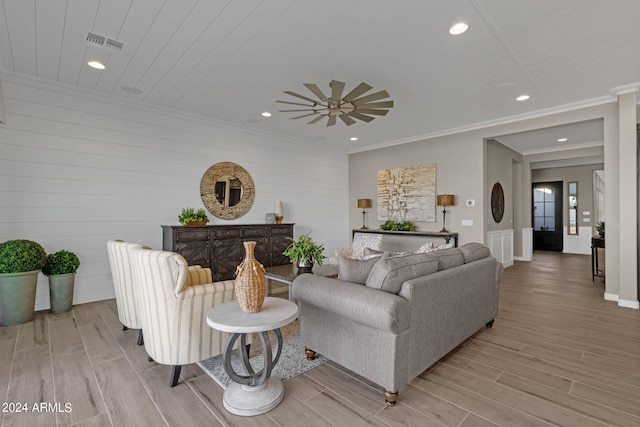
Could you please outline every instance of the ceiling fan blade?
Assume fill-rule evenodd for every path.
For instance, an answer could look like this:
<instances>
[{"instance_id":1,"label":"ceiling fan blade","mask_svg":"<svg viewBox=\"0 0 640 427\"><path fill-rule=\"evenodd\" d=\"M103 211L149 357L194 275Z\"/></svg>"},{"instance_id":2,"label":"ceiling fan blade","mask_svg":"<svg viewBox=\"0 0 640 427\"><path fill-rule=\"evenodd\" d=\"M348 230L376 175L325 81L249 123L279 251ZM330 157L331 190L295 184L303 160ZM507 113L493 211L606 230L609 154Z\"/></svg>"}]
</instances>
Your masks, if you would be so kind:
<instances>
[{"instance_id":1,"label":"ceiling fan blade","mask_svg":"<svg viewBox=\"0 0 640 427\"><path fill-rule=\"evenodd\" d=\"M335 80L332 80L330 84L331 90L332 88L332 93L331 97L336 100L340 100L346 83Z\"/></svg>"},{"instance_id":2,"label":"ceiling fan blade","mask_svg":"<svg viewBox=\"0 0 640 427\"><path fill-rule=\"evenodd\" d=\"M356 112L352 112L348 114L350 116L357 119L367 122L374 120L374 117L367 116L363 114Z\"/></svg>"},{"instance_id":3,"label":"ceiling fan blade","mask_svg":"<svg viewBox=\"0 0 640 427\"><path fill-rule=\"evenodd\" d=\"M390 96L386 90L383 90L363 97L352 101L352 104L356 105L360 105L366 103L368 103L372 101L376 101L385 98L390 97Z\"/></svg>"},{"instance_id":4,"label":"ceiling fan blade","mask_svg":"<svg viewBox=\"0 0 640 427\"><path fill-rule=\"evenodd\" d=\"M321 120L322 118L326 116L327 115L320 115L318 116L307 123L308 124L314 124Z\"/></svg>"},{"instance_id":5,"label":"ceiling fan blade","mask_svg":"<svg viewBox=\"0 0 640 427\"><path fill-rule=\"evenodd\" d=\"M293 117L290 118L292 119L297 119L312 116L319 113L316 111L313 112L308 114L307 114L299 116Z\"/></svg>"},{"instance_id":6,"label":"ceiling fan blade","mask_svg":"<svg viewBox=\"0 0 640 427\"><path fill-rule=\"evenodd\" d=\"M364 114L376 115L381 116L386 116L389 110L385 110L367 109L358 109L357 112Z\"/></svg>"},{"instance_id":7,"label":"ceiling fan blade","mask_svg":"<svg viewBox=\"0 0 640 427\"><path fill-rule=\"evenodd\" d=\"M337 116L335 115L330 115L326 125L327 127L332 126L334 126L336 123Z\"/></svg>"},{"instance_id":8,"label":"ceiling fan blade","mask_svg":"<svg viewBox=\"0 0 640 427\"><path fill-rule=\"evenodd\" d=\"M362 82L355 88L341 99L345 100L343 101L350 102L354 100L354 99L372 89L372 86L369 85L363 82Z\"/></svg>"},{"instance_id":9,"label":"ceiling fan blade","mask_svg":"<svg viewBox=\"0 0 640 427\"><path fill-rule=\"evenodd\" d=\"M359 108L368 108L372 109L387 108L392 108L394 105L394 101L384 101L382 102L375 102L364 104L359 104Z\"/></svg>"},{"instance_id":10,"label":"ceiling fan blade","mask_svg":"<svg viewBox=\"0 0 640 427\"><path fill-rule=\"evenodd\" d=\"M357 122L348 116L350 115L343 114L339 116L342 121L348 126L352 125L353 124Z\"/></svg>"},{"instance_id":11,"label":"ceiling fan blade","mask_svg":"<svg viewBox=\"0 0 640 427\"><path fill-rule=\"evenodd\" d=\"M323 101L327 101L328 99L322 92L318 87L318 85L305 83L304 85L312 92L321 100Z\"/></svg>"},{"instance_id":12,"label":"ceiling fan blade","mask_svg":"<svg viewBox=\"0 0 640 427\"><path fill-rule=\"evenodd\" d=\"M285 91L284 93L300 98L313 103L317 103L317 101L310 98L296 93L291 91Z\"/></svg>"},{"instance_id":13,"label":"ceiling fan blade","mask_svg":"<svg viewBox=\"0 0 640 427\"><path fill-rule=\"evenodd\" d=\"M319 104L315 102L311 105L301 103L291 102L278 100L275 102L279 103L283 103L286 104L303 106L308 107L314 107Z\"/></svg>"},{"instance_id":14,"label":"ceiling fan blade","mask_svg":"<svg viewBox=\"0 0 640 427\"><path fill-rule=\"evenodd\" d=\"M316 109L310 108L308 109L299 109L281 110L277 110L280 112L295 112L312 111L317 111Z\"/></svg>"}]
</instances>

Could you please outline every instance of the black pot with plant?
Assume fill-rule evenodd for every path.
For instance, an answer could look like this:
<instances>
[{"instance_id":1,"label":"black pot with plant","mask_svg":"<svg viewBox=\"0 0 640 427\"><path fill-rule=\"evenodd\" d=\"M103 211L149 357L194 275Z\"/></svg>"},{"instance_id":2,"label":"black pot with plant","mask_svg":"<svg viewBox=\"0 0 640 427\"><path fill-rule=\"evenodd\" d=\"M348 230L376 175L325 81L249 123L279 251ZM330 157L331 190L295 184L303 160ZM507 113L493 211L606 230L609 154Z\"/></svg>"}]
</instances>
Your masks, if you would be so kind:
<instances>
[{"instance_id":1,"label":"black pot with plant","mask_svg":"<svg viewBox=\"0 0 640 427\"><path fill-rule=\"evenodd\" d=\"M600 237L604 238L605 236L605 223L604 221L597 223L596 229Z\"/></svg>"},{"instance_id":2,"label":"black pot with plant","mask_svg":"<svg viewBox=\"0 0 640 427\"><path fill-rule=\"evenodd\" d=\"M68 311L72 308L75 280L75 276L80 264L79 259L75 253L66 250L62 250L48 255L42 271L49 279L50 300L51 310L54 313L62 313Z\"/></svg>"},{"instance_id":3,"label":"black pot with plant","mask_svg":"<svg viewBox=\"0 0 640 427\"><path fill-rule=\"evenodd\" d=\"M297 240L292 238L288 238L292 242L282 254L289 257L292 262L296 262L300 273L305 272L311 272L314 264L322 265L324 258L324 246L316 244L310 236L308 234L299 236Z\"/></svg>"},{"instance_id":4,"label":"black pot with plant","mask_svg":"<svg viewBox=\"0 0 640 427\"><path fill-rule=\"evenodd\" d=\"M43 247L35 241L19 239L0 243L0 326L8 326L20 324L33 320L35 308L35 300L38 274L43 267L47 256Z\"/></svg>"},{"instance_id":5,"label":"black pot with plant","mask_svg":"<svg viewBox=\"0 0 640 427\"><path fill-rule=\"evenodd\" d=\"M184 226L200 226L204 225L209 222L209 218L206 214L205 210L201 208L197 210L193 208L183 208L180 215L178 217L179 222Z\"/></svg>"}]
</instances>

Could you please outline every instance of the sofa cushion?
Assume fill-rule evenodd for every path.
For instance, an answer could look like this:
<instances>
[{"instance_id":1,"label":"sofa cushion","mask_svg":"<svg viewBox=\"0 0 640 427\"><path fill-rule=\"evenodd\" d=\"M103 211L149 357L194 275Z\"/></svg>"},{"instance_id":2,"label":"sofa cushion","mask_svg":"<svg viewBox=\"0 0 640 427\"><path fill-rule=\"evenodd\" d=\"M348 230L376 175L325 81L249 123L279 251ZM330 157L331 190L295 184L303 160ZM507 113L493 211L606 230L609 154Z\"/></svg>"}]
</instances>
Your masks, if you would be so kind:
<instances>
[{"instance_id":1,"label":"sofa cushion","mask_svg":"<svg viewBox=\"0 0 640 427\"><path fill-rule=\"evenodd\" d=\"M382 257L382 252L378 256L368 256L365 258L357 258L340 255L337 257L338 263L338 279L341 280L360 284L364 285L374 265L380 261Z\"/></svg>"},{"instance_id":2,"label":"sofa cushion","mask_svg":"<svg viewBox=\"0 0 640 427\"><path fill-rule=\"evenodd\" d=\"M436 272L438 269L438 260L430 254L412 254L410 255L385 258L374 265L365 283L366 286L395 294L398 294L401 289L404 282L411 279Z\"/></svg>"},{"instance_id":3,"label":"sofa cushion","mask_svg":"<svg viewBox=\"0 0 640 427\"><path fill-rule=\"evenodd\" d=\"M451 249L438 250L430 253L438 259L438 271L444 270L458 266L463 265L465 262L464 256L459 248L449 248Z\"/></svg>"},{"instance_id":4,"label":"sofa cushion","mask_svg":"<svg viewBox=\"0 0 640 427\"><path fill-rule=\"evenodd\" d=\"M465 263L467 263L490 256L490 252L489 248L478 242L474 242L463 245L459 248L464 258Z\"/></svg>"}]
</instances>

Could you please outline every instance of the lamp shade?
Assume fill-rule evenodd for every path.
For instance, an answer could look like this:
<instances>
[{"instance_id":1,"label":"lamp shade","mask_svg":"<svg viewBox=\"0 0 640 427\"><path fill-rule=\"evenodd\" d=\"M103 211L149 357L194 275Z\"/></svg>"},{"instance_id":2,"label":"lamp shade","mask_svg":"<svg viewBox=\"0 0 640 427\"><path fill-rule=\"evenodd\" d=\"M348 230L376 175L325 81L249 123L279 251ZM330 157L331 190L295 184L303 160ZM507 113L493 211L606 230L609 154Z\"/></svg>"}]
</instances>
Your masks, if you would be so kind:
<instances>
[{"instance_id":1,"label":"lamp shade","mask_svg":"<svg viewBox=\"0 0 640 427\"><path fill-rule=\"evenodd\" d=\"M370 208L371 206L371 199L363 198L359 199L357 201L358 208Z\"/></svg>"},{"instance_id":2,"label":"lamp shade","mask_svg":"<svg viewBox=\"0 0 640 427\"><path fill-rule=\"evenodd\" d=\"M446 194L442 194L444 195L437 195L437 205L440 206L449 206L454 205L454 195Z\"/></svg>"}]
</instances>

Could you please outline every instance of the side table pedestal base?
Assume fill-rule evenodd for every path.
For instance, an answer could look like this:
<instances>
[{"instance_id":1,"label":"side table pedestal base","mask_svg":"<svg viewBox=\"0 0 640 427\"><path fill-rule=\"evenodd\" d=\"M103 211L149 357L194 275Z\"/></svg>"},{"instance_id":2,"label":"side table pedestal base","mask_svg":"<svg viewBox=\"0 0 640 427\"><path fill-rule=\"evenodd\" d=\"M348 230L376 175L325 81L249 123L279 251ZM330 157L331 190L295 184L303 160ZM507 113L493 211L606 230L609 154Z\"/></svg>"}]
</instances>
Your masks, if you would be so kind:
<instances>
[{"instance_id":1,"label":"side table pedestal base","mask_svg":"<svg viewBox=\"0 0 640 427\"><path fill-rule=\"evenodd\" d=\"M253 416L265 413L276 407L282 400L284 396L284 388L280 380L276 378L270 378L265 384L255 387L233 383L228 386L224 392L223 397L223 402L225 409L234 414L242 416Z\"/></svg>"}]
</instances>

